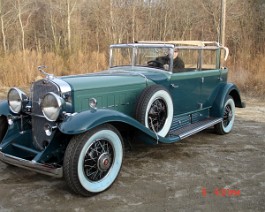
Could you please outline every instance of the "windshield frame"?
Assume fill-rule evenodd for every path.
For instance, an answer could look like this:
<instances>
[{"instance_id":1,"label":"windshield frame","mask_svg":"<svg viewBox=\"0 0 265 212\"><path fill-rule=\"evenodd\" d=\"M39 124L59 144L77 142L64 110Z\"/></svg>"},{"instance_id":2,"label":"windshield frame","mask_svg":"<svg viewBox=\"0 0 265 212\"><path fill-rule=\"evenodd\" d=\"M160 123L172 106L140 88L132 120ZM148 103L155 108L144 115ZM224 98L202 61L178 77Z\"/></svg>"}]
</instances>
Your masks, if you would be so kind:
<instances>
[{"instance_id":1,"label":"windshield frame","mask_svg":"<svg viewBox=\"0 0 265 212\"><path fill-rule=\"evenodd\" d=\"M165 71L170 72L172 72L173 64L173 59L174 45L172 44L144 44L134 43L132 44L118 44L110 45L109 60L109 67L111 68L115 67L113 64L113 49L118 48L131 48L132 50L132 57L131 64L126 65L129 66L138 66L140 65L136 65L136 59L138 55L138 49L141 48L168 48L169 52L170 63L169 66L169 70L165 70Z\"/></svg>"}]
</instances>

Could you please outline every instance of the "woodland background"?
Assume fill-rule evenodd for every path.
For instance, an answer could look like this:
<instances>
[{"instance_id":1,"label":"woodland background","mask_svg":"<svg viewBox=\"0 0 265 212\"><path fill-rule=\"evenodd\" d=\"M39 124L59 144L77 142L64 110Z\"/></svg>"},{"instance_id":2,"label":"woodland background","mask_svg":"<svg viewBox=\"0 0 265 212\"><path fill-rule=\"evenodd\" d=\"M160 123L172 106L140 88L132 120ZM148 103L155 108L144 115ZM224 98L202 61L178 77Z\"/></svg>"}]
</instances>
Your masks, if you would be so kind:
<instances>
[{"instance_id":1,"label":"woodland background","mask_svg":"<svg viewBox=\"0 0 265 212\"><path fill-rule=\"evenodd\" d=\"M38 65L48 65L47 71L56 75L62 75L94 72L108 68L108 48L110 44L133 42L139 40L208 40L219 41L221 0L0 0L0 87L24 86L33 81L40 74L37 70ZM265 95L265 0L227 0L226 33L226 45L230 50L230 56L226 65L230 68L229 79L238 85L241 90L252 95Z\"/></svg>"}]
</instances>

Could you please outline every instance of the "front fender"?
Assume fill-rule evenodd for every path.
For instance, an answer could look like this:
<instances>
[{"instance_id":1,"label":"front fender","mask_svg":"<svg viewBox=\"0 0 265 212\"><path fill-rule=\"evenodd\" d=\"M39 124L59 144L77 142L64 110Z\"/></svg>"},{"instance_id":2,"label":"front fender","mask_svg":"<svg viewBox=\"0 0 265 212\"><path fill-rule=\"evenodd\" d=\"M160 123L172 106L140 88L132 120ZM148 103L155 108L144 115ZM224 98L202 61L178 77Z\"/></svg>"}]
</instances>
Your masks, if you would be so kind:
<instances>
[{"instance_id":1,"label":"front fender","mask_svg":"<svg viewBox=\"0 0 265 212\"><path fill-rule=\"evenodd\" d=\"M158 141L162 143L173 143L181 140L179 136L165 137L165 138L157 135L152 131L136 120L129 116L120 112L114 110L102 109L91 111L84 111L77 114L69 117L63 122L59 125L59 129L62 133L67 134L73 135L82 133L87 131L95 127L105 123L121 123L129 125L137 130L144 138L151 139L153 144L156 144Z\"/></svg>"},{"instance_id":2,"label":"front fender","mask_svg":"<svg viewBox=\"0 0 265 212\"><path fill-rule=\"evenodd\" d=\"M222 117L223 115L223 109L226 100L229 95L233 98L235 102L235 106L240 108L244 108L245 106L244 102L241 101L241 98L239 90L236 85L235 85L232 83L226 83L228 84L223 84L223 86L219 89L218 94L215 99L213 103L213 106L211 112L211 116L216 117Z\"/></svg>"},{"instance_id":3,"label":"front fender","mask_svg":"<svg viewBox=\"0 0 265 212\"><path fill-rule=\"evenodd\" d=\"M7 100L3 100L5 101L0 102L0 115L2 115L7 116L11 114L10 109L9 111L9 106Z\"/></svg>"},{"instance_id":4,"label":"front fender","mask_svg":"<svg viewBox=\"0 0 265 212\"><path fill-rule=\"evenodd\" d=\"M59 125L59 129L62 133L67 134L79 134L87 131L95 127L105 123L118 122L130 125L152 136L153 132L148 129L143 125L134 119L120 112L114 110L102 109L97 109L99 110L94 110L84 111L77 114L69 117L63 122Z\"/></svg>"},{"instance_id":5,"label":"front fender","mask_svg":"<svg viewBox=\"0 0 265 212\"><path fill-rule=\"evenodd\" d=\"M173 143L181 140L179 136L163 137L159 136L139 122L131 117L118 111L105 109L100 109L92 111L85 111L69 117L63 122L59 125L59 129L62 133L67 134L73 135L82 133L87 131L95 127L105 123L120 123L129 125L137 130L143 138L150 139L152 144L157 144L158 142L165 143Z\"/></svg>"}]
</instances>

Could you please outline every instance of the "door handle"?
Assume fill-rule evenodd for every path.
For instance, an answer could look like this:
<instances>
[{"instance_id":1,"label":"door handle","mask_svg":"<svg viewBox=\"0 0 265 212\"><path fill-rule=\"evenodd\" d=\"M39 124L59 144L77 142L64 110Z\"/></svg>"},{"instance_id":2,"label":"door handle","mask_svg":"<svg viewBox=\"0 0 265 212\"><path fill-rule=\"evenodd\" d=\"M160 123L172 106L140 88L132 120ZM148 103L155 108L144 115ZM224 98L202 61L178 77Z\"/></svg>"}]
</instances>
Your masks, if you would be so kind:
<instances>
[{"instance_id":1,"label":"door handle","mask_svg":"<svg viewBox=\"0 0 265 212\"><path fill-rule=\"evenodd\" d=\"M179 85L176 85L173 83L170 85L174 88L179 88Z\"/></svg>"}]
</instances>

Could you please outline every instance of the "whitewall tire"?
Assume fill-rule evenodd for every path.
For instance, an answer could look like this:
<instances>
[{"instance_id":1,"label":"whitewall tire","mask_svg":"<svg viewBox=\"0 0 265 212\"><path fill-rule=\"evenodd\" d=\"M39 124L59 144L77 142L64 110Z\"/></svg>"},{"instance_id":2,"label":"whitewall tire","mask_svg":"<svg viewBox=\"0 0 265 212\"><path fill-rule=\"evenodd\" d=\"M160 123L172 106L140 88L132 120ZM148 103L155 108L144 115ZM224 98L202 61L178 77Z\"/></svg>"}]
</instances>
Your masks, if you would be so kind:
<instances>
[{"instance_id":1,"label":"whitewall tire","mask_svg":"<svg viewBox=\"0 0 265 212\"><path fill-rule=\"evenodd\" d=\"M123 143L120 133L111 125L105 124L83 134L75 136L70 142L67 148L64 159L64 174L66 181L71 189L75 192L84 196L90 196L108 189L116 179L121 169L123 158Z\"/></svg>"},{"instance_id":2,"label":"whitewall tire","mask_svg":"<svg viewBox=\"0 0 265 212\"><path fill-rule=\"evenodd\" d=\"M163 87L158 85L154 85L145 89L139 98L138 103L136 109L136 119L147 127L151 130L156 132L159 136L164 137L168 134L172 123L173 117L173 102L171 97L167 90Z\"/></svg>"},{"instance_id":3,"label":"whitewall tire","mask_svg":"<svg viewBox=\"0 0 265 212\"><path fill-rule=\"evenodd\" d=\"M225 102L223 109L223 118L222 122L218 123L215 127L216 132L221 135L230 133L232 130L234 125L235 115L235 104L233 98L230 96L228 96Z\"/></svg>"}]
</instances>

